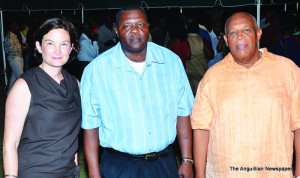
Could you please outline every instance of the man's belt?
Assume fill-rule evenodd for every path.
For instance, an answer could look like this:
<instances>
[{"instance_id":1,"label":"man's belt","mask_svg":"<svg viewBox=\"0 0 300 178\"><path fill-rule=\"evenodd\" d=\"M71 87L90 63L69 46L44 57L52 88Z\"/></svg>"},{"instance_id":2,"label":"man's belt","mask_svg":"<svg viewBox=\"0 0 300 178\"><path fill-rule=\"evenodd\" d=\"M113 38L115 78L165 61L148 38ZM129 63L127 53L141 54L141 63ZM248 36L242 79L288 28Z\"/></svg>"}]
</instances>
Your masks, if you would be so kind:
<instances>
[{"instance_id":1,"label":"man's belt","mask_svg":"<svg viewBox=\"0 0 300 178\"><path fill-rule=\"evenodd\" d=\"M135 155L122 152L115 150L111 148L103 148L109 152L118 154L124 156L128 158L147 161L152 161L160 159L161 157L168 156L166 155L170 152L171 148L171 145L168 146L168 147L163 150L159 152L154 152L146 154L139 155Z\"/></svg>"}]
</instances>

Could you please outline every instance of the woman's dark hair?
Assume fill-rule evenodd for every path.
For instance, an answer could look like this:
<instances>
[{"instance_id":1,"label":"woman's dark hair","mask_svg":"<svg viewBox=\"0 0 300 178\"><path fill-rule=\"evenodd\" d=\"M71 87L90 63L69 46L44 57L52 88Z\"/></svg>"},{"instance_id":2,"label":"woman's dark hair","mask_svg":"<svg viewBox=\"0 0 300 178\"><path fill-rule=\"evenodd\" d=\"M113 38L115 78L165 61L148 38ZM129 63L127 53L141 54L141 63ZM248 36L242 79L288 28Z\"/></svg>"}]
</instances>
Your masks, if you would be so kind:
<instances>
[{"instance_id":1,"label":"woman's dark hair","mask_svg":"<svg viewBox=\"0 0 300 178\"><path fill-rule=\"evenodd\" d=\"M187 39L187 29L185 28L185 24L181 21L177 20L176 22L175 20L173 24L172 22L171 28L169 30L170 37L173 39L178 39L183 42L184 41Z\"/></svg>"},{"instance_id":2,"label":"woman's dark hair","mask_svg":"<svg viewBox=\"0 0 300 178\"><path fill-rule=\"evenodd\" d=\"M72 50L70 54L68 62L69 62L75 59L76 58L79 51L80 46L79 46L77 34L75 29L72 23L64 19L60 18L51 18L42 23L35 33L33 38L34 40L34 44L37 40L42 46L42 40L44 36L52 30L57 29L63 29L67 31L70 37L70 43L73 45ZM36 58L39 64L42 62L42 58L41 54L37 51L36 46L35 48L34 55Z\"/></svg>"}]
</instances>

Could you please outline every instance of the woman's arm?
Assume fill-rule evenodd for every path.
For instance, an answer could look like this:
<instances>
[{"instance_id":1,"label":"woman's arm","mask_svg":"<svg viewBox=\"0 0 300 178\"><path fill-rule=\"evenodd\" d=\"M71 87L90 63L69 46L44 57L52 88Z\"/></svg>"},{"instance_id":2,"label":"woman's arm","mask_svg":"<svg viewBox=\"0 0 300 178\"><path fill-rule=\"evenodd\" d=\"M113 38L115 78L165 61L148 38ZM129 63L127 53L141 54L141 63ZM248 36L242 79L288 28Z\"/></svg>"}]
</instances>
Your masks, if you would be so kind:
<instances>
[{"instance_id":1,"label":"woman's arm","mask_svg":"<svg viewBox=\"0 0 300 178\"><path fill-rule=\"evenodd\" d=\"M205 55L205 57L209 58L210 59L214 58L214 52L212 48L211 43L210 41L204 38L203 39L203 47Z\"/></svg>"},{"instance_id":2,"label":"woman's arm","mask_svg":"<svg viewBox=\"0 0 300 178\"><path fill-rule=\"evenodd\" d=\"M78 152L75 153L74 161L77 166L78 164Z\"/></svg>"},{"instance_id":3,"label":"woman's arm","mask_svg":"<svg viewBox=\"0 0 300 178\"><path fill-rule=\"evenodd\" d=\"M17 150L23 129L26 116L28 112L30 104L31 95L27 84L24 79L21 78L16 81L9 94L6 101L5 116L5 124L3 144L3 151L4 171L6 176L8 174L18 176L18 159Z\"/></svg>"},{"instance_id":4,"label":"woman's arm","mask_svg":"<svg viewBox=\"0 0 300 178\"><path fill-rule=\"evenodd\" d=\"M74 161L77 166L78 164L78 152L76 152L74 157ZM78 79L77 80L77 81L79 89L80 89L80 83Z\"/></svg>"}]
</instances>

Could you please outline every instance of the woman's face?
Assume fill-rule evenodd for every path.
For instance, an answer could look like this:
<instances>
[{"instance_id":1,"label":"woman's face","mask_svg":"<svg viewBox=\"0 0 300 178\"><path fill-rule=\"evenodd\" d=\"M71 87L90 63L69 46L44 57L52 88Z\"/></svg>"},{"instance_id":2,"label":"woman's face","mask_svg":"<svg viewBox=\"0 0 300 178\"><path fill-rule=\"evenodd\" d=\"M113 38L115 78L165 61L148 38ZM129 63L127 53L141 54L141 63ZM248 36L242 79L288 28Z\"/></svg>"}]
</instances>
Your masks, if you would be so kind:
<instances>
[{"instance_id":1,"label":"woman's face","mask_svg":"<svg viewBox=\"0 0 300 178\"><path fill-rule=\"evenodd\" d=\"M68 32L66 30L62 29L54 29L45 34L42 40L42 44L40 44L37 40L36 45L37 49L42 55L43 60L43 64L45 64L54 67L62 67L68 60L72 49L72 45L70 41L70 36Z\"/></svg>"}]
</instances>

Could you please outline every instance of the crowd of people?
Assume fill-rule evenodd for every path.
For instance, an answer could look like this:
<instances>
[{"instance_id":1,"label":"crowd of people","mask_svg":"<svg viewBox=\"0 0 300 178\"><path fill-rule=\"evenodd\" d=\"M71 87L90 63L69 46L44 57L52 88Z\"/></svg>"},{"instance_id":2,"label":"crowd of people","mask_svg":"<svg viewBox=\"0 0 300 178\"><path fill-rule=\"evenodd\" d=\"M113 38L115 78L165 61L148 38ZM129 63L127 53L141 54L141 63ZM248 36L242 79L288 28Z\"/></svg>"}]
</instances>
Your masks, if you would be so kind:
<instances>
[{"instance_id":1,"label":"crowd of people","mask_svg":"<svg viewBox=\"0 0 300 178\"><path fill-rule=\"evenodd\" d=\"M5 111L5 126L3 144L4 177L19 177L68 178L79 177L80 167L77 159L79 128L83 129L83 143L89 177L129 178L136 177L182 178L227 177L300 177L300 68L299 21L294 14L284 13L280 16L271 10L262 21L262 30L258 27L256 20L251 14L244 12L233 13L224 24L221 19L215 19L210 32L195 19L182 14L168 25L165 18L159 18L156 26L151 29L147 14L141 6L127 6L119 10L114 21L111 14L106 14L103 25L97 27L93 20L89 20L76 29L72 23L64 18L51 18L39 24L40 19L35 19L35 25L31 28L17 21L10 21L5 38L5 50L12 73L8 89ZM63 68L74 59L77 65L73 70L78 70L80 74L75 77ZM173 148L176 137L179 144L179 153ZM104 148L99 161L99 145ZM294 159L295 167L291 166Z\"/></svg>"}]
</instances>

